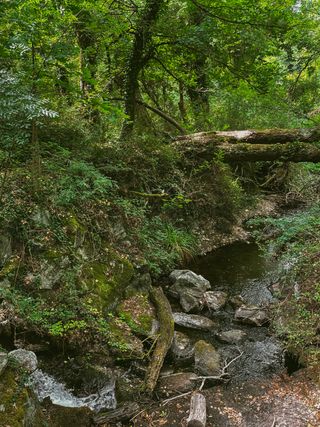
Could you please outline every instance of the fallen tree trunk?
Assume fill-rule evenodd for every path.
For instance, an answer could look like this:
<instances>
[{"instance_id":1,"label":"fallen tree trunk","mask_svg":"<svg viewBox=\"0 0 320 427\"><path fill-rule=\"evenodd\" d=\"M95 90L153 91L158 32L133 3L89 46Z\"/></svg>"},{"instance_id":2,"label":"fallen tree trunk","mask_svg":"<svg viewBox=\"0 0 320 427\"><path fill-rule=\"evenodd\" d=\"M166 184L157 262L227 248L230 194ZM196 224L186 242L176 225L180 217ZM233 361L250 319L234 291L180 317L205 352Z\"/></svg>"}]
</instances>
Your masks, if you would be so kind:
<instances>
[{"instance_id":1,"label":"fallen tree trunk","mask_svg":"<svg viewBox=\"0 0 320 427\"><path fill-rule=\"evenodd\" d=\"M188 145L192 144L199 145L215 144L216 145L227 143L235 144L240 143L265 144L284 144L296 141L310 143L320 141L320 129L316 128L314 129L277 129L255 130L223 131L203 132L186 135L178 136L175 140L178 145L182 145L185 143Z\"/></svg>"},{"instance_id":2,"label":"fallen tree trunk","mask_svg":"<svg viewBox=\"0 0 320 427\"><path fill-rule=\"evenodd\" d=\"M204 396L200 393L196 392L198 393L193 394L191 398L189 416L187 420L187 427L205 427L206 425L206 400Z\"/></svg>"},{"instance_id":3,"label":"fallen tree trunk","mask_svg":"<svg viewBox=\"0 0 320 427\"><path fill-rule=\"evenodd\" d=\"M174 332L174 323L170 304L163 292L162 287L152 287L150 291L150 297L156 308L159 325L159 336L157 340L155 349L152 355L150 363L147 370L145 383L147 392L153 392L157 383L160 372L166 355L172 343Z\"/></svg>"},{"instance_id":4,"label":"fallen tree trunk","mask_svg":"<svg viewBox=\"0 0 320 427\"><path fill-rule=\"evenodd\" d=\"M127 402L120 405L116 409L112 410L99 412L98 414L94 415L94 419L95 425L105 425L109 423L114 423L122 421L126 421L129 420L139 412L139 405L134 402Z\"/></svg>"},{"instance_id":5,"label":"fallen tree trunk","mask_svg":"<svg viewBox=\"0 0 320 427\"><path fill-rule=\"evenodd\" d=\"M211 154L211 158L217 151L222 153L223 158L226 162L263 161L279 161L302 162L312 162L316 163L320 161L320 146L319 148L314 145L305 143L289 143L287 144L224 144L217 146Z\"/></svg>"},{"instance_id":6,"label":"fallen tree trunk","mask_svg":"<svg viewBox=\"0 0 320 427\"><path fill-rule=\"evenodd\" d=\"M278 160L282 161L301 162L320 162L320 146L311 143L320 142L320 129L301 130L297 129L287 130L272 129L274 130L256 131L239 131L198 133L190 135L177 137L174 143L174 145L181 154L188 158L199 160L212 160L218 153L226 162L263 161L274 161Z\"/></svg>"}]
</instances>

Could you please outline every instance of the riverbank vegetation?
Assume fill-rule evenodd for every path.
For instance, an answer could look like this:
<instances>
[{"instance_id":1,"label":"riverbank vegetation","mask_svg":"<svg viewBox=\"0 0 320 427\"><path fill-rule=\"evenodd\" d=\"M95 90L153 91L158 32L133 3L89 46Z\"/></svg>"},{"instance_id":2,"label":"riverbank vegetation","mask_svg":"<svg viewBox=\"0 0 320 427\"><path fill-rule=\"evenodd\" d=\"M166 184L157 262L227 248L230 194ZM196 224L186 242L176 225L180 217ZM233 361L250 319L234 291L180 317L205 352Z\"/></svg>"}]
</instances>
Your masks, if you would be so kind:
<instances>
[{"instance_id":1,"label":"riverbank vegetation","mask_svg":"<svg viewBox=\"0 0 320 427\"><path fill-rule=\"evenodd\" d=\"M44 352L51 346L64 352L81 350L89 354L86 363L101 357L148 359L154 344L138 345L135 336L145 335L153 316L148 310L142 326L118 305L129 299L147 302L150 284L158 284L174 267L183 265L210 246L209 241L226 242L247 214L265 194L280 193L289 207L302 203L302 211L289 217L266 219L262 226L272 230L276 251L295 262L281 286L283 322L276 322L277 332L288 340L288 344L309 357L315 353L319 344L319 238L319 166L307 164L291 165L283 155L273 162L227 162L219 149L206 161L185 156L175 148L176 136L201 131L224 131L254 128L318 128L320 121L319 1L276 0L271 5L264 1L150 0L123 1L87 0L9 0L0 3L0 335L8 347L28 347Z\"/></svg>"}]
</instances>

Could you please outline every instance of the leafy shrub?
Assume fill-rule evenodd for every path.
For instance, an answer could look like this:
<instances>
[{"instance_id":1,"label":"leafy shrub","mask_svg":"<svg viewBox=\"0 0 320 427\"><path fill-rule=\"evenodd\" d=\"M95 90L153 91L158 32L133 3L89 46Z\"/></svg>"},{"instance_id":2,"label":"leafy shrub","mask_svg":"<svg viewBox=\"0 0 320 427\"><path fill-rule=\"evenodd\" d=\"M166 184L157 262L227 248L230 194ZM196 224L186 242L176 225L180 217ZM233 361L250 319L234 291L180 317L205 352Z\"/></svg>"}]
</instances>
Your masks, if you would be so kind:
<instances>
[{"instance_id":1,"label":"leafy shrub","mask_svg":"<svg viewBox=\"0 0 320 427\"><path fill-rule=\"evenodd\" d=\"M83 161L71 161L65 171L65 175L59 178L57 184L57 194L55 198L56 204L62 206L68 206L90 200L95 200L109 197L113 190L117 188L116 183L109 178L103 175L92 165Z\"/></svg>"}]
</instances>

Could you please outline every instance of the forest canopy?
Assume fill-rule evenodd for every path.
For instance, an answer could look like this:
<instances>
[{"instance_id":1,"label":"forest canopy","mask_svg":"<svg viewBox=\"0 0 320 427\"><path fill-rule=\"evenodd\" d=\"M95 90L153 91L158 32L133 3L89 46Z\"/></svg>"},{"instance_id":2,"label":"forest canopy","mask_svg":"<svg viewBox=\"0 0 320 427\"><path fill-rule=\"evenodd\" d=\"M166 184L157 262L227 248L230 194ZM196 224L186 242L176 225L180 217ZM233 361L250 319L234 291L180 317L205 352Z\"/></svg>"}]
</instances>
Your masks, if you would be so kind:
<instances>
[{"instance_id":1,"label":"forest canopy","mask_svg":"<svg viewBox=\"0 0 320 427\"><path fill-rule=\"evenodd\" d=\"M319 121L319 2L315 0L294 1L290 0L260 1L234 0L222 1L196 0L106 0L85 1L67 0L7 0L0 3L0 42L1 76L0 126L9 139L16 138L16 130L13 122L23 122L29 132L50 119L62 118L68 120L77 116L94 128L98 139L121 137L126 140L135 130L138 134L147 129L151 133L165 136L200 130L217 129L221 130L246 128L315 126Z\"/></svg>"}]
</instances>

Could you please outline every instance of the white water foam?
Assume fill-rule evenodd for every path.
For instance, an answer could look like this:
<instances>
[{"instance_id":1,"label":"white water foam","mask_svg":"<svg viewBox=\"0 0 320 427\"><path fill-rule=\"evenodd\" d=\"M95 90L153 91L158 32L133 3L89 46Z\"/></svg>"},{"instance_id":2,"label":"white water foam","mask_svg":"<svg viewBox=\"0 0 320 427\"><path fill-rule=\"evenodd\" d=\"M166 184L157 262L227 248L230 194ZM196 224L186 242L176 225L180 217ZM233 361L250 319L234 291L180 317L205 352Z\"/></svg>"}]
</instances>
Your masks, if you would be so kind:
<instances>
[{"instance_id":1,"label":"white water foam","mask_svg":"<svg viewBox=\"0 0 320 427\"><path fill-rule=\"evenodd\" d=\"M38 369L32 373L30 377L30 384L40 402L49 397L53 404L72 408L83 407L87 407L94 411L98 411L102 409L115 409L117 404L115 394L115 382L113 381L106 385L98 392L85 397L80 398L73 395L71 391L66 388L64 384L58 382L55 378L39 369Z\"/></svg>"}]
</instances>

